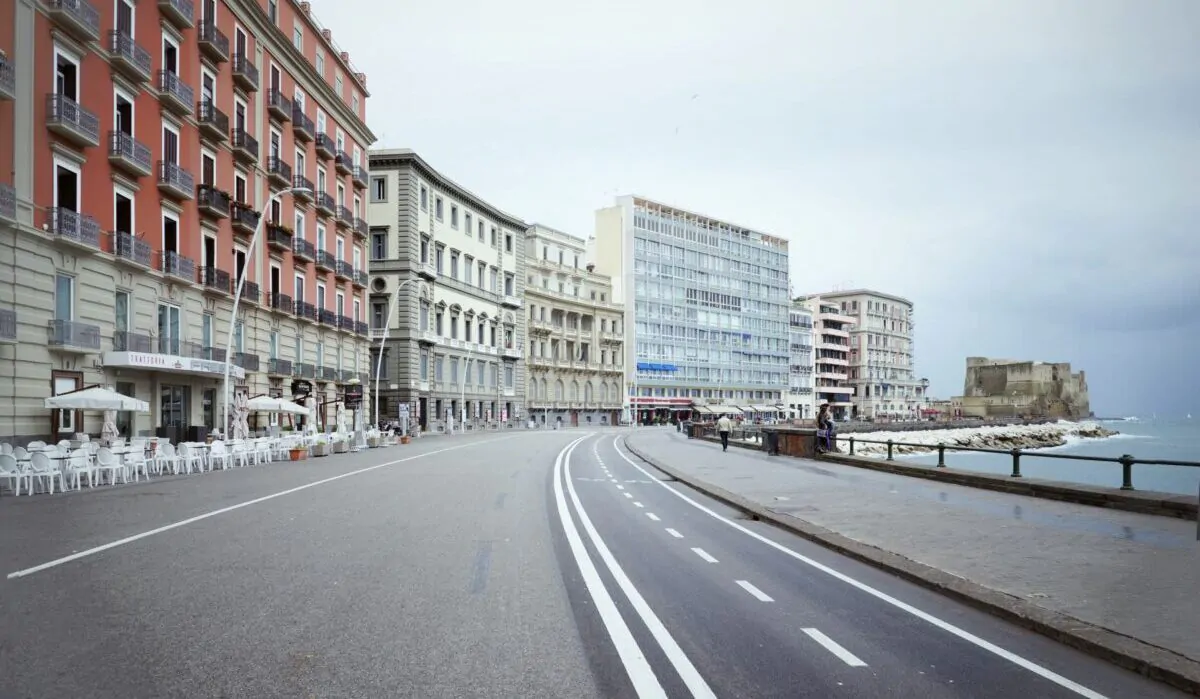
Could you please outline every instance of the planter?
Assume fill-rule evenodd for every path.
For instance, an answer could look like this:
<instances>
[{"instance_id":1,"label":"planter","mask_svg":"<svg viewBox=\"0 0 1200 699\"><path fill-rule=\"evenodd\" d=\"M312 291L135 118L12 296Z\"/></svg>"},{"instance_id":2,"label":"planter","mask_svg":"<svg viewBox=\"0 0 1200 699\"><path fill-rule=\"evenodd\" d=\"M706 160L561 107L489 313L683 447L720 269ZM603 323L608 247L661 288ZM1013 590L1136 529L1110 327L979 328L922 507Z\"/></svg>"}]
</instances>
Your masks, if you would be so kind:
<instances>
[{"instance_id":1,"label":"planter","mask_svg":"<svg viewBox=\"0 0 1200 699\"><path fill-rule=\"evenodd\" d=\"M312 456L317 457L329 456L329 444L315 444L310 447Z\"/></svg>"},{"instance_id":2,"label":"planter","mask_svg":"<svg viewBox=\"0 0 1200 699\"><path fill-rule=\"evenodd\" d=\"M333 453L340 454L348 453L348 443L344 441L333 442Z\"/></svg>"},{"instance_id":3,"label":"planter","mask_svg":"<svg viewBox=\"0 0 1200 699\"><path fill-rule=\"evenodd\" d=\"M298 461L306 458L307 454L307 450L303 448L292 448L289 452L291 461Z\"/></svg>"},{"instance_id":4,"label":"planter","mask_svg":"<svg viewBox=\"0 0 1200 699\"><path fill-rule=\"evenodd\" d=\"M400 443L403 444L409 444L411 439L409 436L405 435L400 437Z\"/></svg>"},{"instance_id":5,"label":"planter","mask_svg":"<svg viewBox=\"0 0 1200 699\"><path fill-rule=\"evenodd\" d=\"M378 448L381 440L377 437L367 437L367 443L369 448Z\"/></svg>"}]
</instances>

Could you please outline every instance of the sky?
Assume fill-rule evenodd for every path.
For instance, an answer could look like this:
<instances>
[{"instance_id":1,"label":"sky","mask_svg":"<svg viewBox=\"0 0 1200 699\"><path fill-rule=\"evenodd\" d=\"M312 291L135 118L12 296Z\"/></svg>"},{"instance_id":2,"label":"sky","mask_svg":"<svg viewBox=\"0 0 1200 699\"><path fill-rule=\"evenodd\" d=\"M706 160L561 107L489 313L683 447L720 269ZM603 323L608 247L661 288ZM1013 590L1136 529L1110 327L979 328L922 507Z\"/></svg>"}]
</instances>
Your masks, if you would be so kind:
<instances>
[{"instance_id":1,"label":"sky","mask_svg":"<svg viewBox=\"0 0 1200 699\"><path fill-rule=\"evenodd\" d=\"M631 192L789 239L793 289L798 294L866 286L915 302L917 372L940 398L960 394L967 355L1068 362L1087 371L1093 409L1099 416L1200 414L1200 2L1196 0L1005 0L876 2L869 0L611 0L605 3L565 3L558 0L447 0L441 3L383 3L365 0L315 0L314 12L369 81L368 122L383 148L412 148L443 173L507 212L585 237L593 233L594 211Z\"/></svg>"}]
</instances>

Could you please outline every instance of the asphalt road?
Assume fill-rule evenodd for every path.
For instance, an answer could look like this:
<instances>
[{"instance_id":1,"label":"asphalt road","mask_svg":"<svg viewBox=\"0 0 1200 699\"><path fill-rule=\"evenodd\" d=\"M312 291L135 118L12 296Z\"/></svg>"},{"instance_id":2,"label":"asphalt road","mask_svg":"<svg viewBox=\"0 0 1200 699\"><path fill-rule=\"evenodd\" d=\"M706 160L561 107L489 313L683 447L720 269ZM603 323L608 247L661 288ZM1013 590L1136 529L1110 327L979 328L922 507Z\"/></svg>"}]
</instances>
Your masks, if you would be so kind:
<instances>
[{"instance_id":1,"label":"asphalt road","mask_svg":"<svg viewBox=\"0 0 1200 699\"><path fill-rule=\"evenodd\" d=\"M749 521L640 463L639 469L614 446L615 433L524 432L422 439L410 446L58 495L0 499L0 697L471 697L524 698L655 697L1175 697L1170 690L761 524Z\"/></svg>"}]
</instances>

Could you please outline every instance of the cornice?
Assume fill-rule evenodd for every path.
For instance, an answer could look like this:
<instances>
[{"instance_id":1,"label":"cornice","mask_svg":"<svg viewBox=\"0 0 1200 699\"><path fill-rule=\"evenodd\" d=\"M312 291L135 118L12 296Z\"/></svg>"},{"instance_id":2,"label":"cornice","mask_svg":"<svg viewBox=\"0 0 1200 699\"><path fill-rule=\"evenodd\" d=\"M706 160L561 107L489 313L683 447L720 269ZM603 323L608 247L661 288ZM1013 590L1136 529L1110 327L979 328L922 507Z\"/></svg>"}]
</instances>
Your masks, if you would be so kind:
<instances>
[{"instance_id":1,"label":"cornice","mask_svg":"<svg viewBox=\"0 0 1200 699\"><path fill-rule=\"evenodd\" d=\"M405 167L414 168L427 180L439 187L462 203L467 204L474 210L518 233L525 233L529 227L528 223L516 216L504 212L440 173L414 151L406 149L394 150L368 151L368 170L374 174L384 170L399 170ZM518 240L524 240L523 235Z\"/></svg>"}]
</instances>

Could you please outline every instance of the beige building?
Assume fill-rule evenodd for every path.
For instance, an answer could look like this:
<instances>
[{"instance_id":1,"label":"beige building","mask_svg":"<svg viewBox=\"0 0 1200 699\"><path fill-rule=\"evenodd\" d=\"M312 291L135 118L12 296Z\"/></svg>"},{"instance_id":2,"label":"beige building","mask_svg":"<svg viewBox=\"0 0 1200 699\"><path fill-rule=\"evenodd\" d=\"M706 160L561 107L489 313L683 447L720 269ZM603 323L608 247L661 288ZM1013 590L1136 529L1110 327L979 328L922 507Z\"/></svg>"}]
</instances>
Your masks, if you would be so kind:
<instances>
[{"instance_id":1,"label":"beige building","mask_svg":"<svg viewBox=\"0 0 1200 699\"><path fill-rule=\"evenodd\" d=\"M969 357L966 361L966 371L963 396L951 400L961 403L961 415L984 418L1001 417L1042 416L1061 418L1078 418L1091 416L1085 371L1072 374L1070 364Z\"/></svg>"},{"instance_id":2,"label":"beige building","mask_svg":"<svg viewBox=\"0 0 1200 699\"><path fill-rule=\"evenodd\" d=\"M813 310L813 328L814 350L813 354L815 403L818 407L823 403L829 403L835 419L847 419L853 415L853 400L855 389L849 384L850 344L850 335L855 319L844 312L836 301L827 300L823 295L810 295L799 300Z\"/></svg>"},{"instance_id":3,"label":"beige building","mask_svg":"<svg viewBox=\"0 0 1200 699\"><path fill-rule=\"evenodd\" d=\"M587 248L584 240L535 223L526 234L526 281L525 292L529 338L525 349L528 374L526 398L532 419L544 424L583 425L619 424L623 402L622 390L624 371L624 315L622 307L612 301L612 279L595 272L594 265L586 262Z\"/></svg>"},{"instance_id":4,"label":"beige building","mask_svg":"<svg viewBox=\"0 0 1200 699\"><path fill-rule=\"evenodd\" d=\"M372 330L371 389L375 388L375 367L384 327L389 325L379 385L381 419L398 418L406 404L411 418L425 430L440 431L460 425L465 415L468 428L494 427L500 422L516 423L524 415L525 373L522 348L526 345L522 294L525 286L525 222L488 203L439 172L410 149L370 151L371 178L368 203L371 267L369 320Z\"/></svg>"},{"instance_id":5,"label":"beige building","mask_svg":"<svg viewBox=\"0 0 1200 699\"><path fill-rule=\"evenodd\" d=\"M917 378L914 364L913 303L905 298L872 290L860 289L820 294L823 301L837 305L843 315L851 317L854 322L849 331L850 349L847 385L854 388L853 400L855 415L865 418L917 419L927 404L926 388L928 381Z\"/></svg>"}]
</instances>

